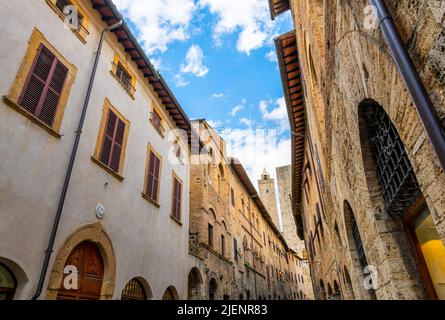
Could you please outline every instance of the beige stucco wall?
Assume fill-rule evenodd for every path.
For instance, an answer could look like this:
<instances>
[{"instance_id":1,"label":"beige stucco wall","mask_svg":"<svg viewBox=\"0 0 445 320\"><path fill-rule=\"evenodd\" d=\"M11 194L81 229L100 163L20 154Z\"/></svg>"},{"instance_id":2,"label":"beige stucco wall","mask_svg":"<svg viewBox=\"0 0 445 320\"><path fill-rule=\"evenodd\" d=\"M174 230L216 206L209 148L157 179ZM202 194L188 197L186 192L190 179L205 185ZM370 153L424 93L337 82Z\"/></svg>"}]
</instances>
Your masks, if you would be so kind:
<instances>
[{"instance_id":1,"label":"beige stucco wall","mask_svg":"<svg viewBox=\"0 0 445 320\"><path fill-rule=\"evenodd\" d=\"M105 217L100 222L104 230L111 240L116 259L116 280L113 298L118 298L126 282L137 276L145 278L152 290L154 299L160 299L167 287L174 286L182 299L187 297L187 275L193 264L188 252L189 166L170 163L168 152L172 143L167 136L163 139L149 123L152 104L158 104L152 90L138 72L134 100L128 95L110 73L115 50L122 50L114 35L107 36L103 49L76 160L50 265L45 288L57 253L67 238L81 226L98 222L95 213L96 204L102 203L106 209ZM2 1L0 8L0 62L3 71L0 80L0 96L8 94L28 46L28 41L34 28L40 30L48 41L71 63L77 67L78 71L69 97L60 131L62 137L57 139L2 102L0 104L0 257L9 259L21 267L28 281L19 282L16 298L29 299L35 288L56 209L61 188L91 71L100 31L104 26L96 14L91 11L88 41L85 45L69 30L65 29L64 24L44 0L34 1ZM105 97L109 99L115 108L131 123L126 151L122 183L91 161L95 149ZM159 209L142 198L148 142L152 145L163 158L162 165ZM170 219L171 201L171 181L172 169L183 180L182 209L182 227ZM167 114L162 113L168 130L174 128ZM187 142L182 138L182 150L187 150Z\"/></svg>"}]
</instances>

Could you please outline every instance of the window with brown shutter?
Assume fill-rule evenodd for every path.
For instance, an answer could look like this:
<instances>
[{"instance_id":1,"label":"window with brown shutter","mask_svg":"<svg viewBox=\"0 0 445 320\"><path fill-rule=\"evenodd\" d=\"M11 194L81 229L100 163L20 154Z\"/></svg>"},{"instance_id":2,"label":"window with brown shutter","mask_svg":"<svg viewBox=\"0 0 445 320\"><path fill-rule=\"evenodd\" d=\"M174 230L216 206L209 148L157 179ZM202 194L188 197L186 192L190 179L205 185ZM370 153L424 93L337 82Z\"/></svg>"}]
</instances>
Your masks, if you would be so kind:
<instances>
[{"instance_id":1,"label":"window with brown shutter","mask_svg":"<svg viewBox=\"0 0 445 320\"><path fill-rule=\"evenodd\" d=\"M148 164L146 184L145 194L148 199L158 204L159 193L160 177L160 173L161 159L154 151L150 149L148 156Z\"/></svg>"},{"instance_id":2,"label":"window with brown shutter","mask_svg":"<svg viewBox=\"0 0 445 320\"><path fill-rule=\"evenodd\" d=\"M53 126L58 105L68 72L68 70L50 50L41 44L38 51L24 87L17 103L27 111L49 126Z\"/></svg>"},{"instance_id":3,"label":"window with brown shutter","mask_svg":"<svg viewBox=\"0 0 445 320\"><path fill-rule=\"evenodd\" d=\"M173 183L172 204L172 214L171 212L172 217L178 221L181 221L181 211L182 191L182 184L178 178L174 175L173 176Z\"/></svg>"},{"instance_id":4,"label":"window with brown shutter","mask_svg":"<svg viewBox=\"0 0 445 320\"><path fill-rule=\"evenodd\" d=\"M109 110L107 120L104 131L101 150L99 160L114 171L119 172L122 149L125 131L125 123L111 110Z\"/></svg>"}]
</instances>

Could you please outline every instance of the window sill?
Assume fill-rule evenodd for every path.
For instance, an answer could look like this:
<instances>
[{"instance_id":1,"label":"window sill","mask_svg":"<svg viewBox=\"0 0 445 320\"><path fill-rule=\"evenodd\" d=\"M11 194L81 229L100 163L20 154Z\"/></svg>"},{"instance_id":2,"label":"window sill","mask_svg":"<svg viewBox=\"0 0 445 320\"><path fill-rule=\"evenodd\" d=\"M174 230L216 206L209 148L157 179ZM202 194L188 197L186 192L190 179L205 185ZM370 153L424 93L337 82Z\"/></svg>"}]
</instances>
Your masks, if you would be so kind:
<instances>
[{"instance_id":1,"label":"window sill","mask_svg":"<svg viewBox=\"0 0 445 320\"><path fill-rule=\"evenodd\" d=\"M86 38L89 34L88 29L87 31L84 27L84 32L81 32L77 30L70 28L70 29L79 39L83 44L86 44L87 43ZM65 17L61 11L60 13L60 11L51 0L46 0L47 3L50 7L59 17L64 23L65 21Z\"/></svg>"},{"instance_id":2,"label":"window sill","mask_svg":"<svg viewBox=\"0 0 445 320\"><path fill-rule=\"evenodd\" d=\"M91 156L91 160L100 167L109 173L118 180L121 181L125 180L124 179L124 177L119 174L109 167L101 162L101 161L94 156Z\"/></svg>"},{"instance_id":3,"label":"window sill","mask_svg":"<svg viewBox=\"0 0 445 320\"><path fill-rule=\"evenodd\" d=\"M35 116L24 109L19 105L15 102L11 100L8 96L3 96L3 102L10 107L21 114L26 117L30 120L35 124L39 126L45 130L50 134L55 137L59 139L63 136L59 133L52 127L48 125Z\"/></svg>"},{"instance_id":4,"label":"window sill","mask_svg":"<svg viewBox=\"0 0 445 320\"><path fill-rule=\"evenodd\" d=\"M163 139L164 137L164 133L162 129L158 126L155 123L152 118L150 118L150 122L154 128Z\"/></svg>"},{"instance_id":5,"label":"window sill","mask_svg":"<svg viewBox=\"0 0 445 320\"><path fill-rule=\"evenodd\" d=\"M115 74L111 69L110 72L110 73L115 80L119 83L124 90L130 97L133 101L134 99L135 101L134 92L129 91L125 85L122 82Z\"/></svg>"},{"instance_id":6,"label":"window sill","mask_svg":"<svg viewBox=\"0 0 445 320\"><path fill-rule=\"evenodd\" d=\"M176 223L180 226L184 225L182 223L182 222L172 215L170 215L170 218Z\"/></svg>"},{"instance_id":7,"label":"window sill","mask_svg":"<svg viewBox=\"0 0 445 320\"><path fill-rule=\"evenodd\" d=\"M141 194L143 198L149 202L154 206L157 208L160 208L160 204L154 200L149 197L146 193L142 192Z\"/></svg>"}]
</instances>

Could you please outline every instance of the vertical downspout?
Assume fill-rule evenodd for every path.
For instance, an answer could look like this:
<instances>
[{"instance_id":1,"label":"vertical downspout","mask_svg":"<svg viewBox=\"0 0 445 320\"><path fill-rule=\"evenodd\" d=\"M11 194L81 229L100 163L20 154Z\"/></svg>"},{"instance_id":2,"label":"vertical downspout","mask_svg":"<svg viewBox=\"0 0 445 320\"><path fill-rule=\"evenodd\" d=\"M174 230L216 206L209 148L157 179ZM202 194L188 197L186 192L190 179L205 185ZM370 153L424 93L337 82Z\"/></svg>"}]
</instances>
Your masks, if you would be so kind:
<instances>
[{"instance_id":1,"label":"vertical downspout","mask_svg":"<svg viewBox=\"0 0 445 320\"><path fill-rule=\"evenodd\" d=\"M422 122L426 133L438 158L442 170L445 171L445 134L428 94L424 86L409 54L404 44L386 5L384 0L369 0L374 9L382 32L407 89L410 94Z\"/></svg>"},{"instance_id":2,"label":"vertical downspout","mask_svg":"<svg viewBox=\"0 0 445 320\"><path fill-rule=\"evenodd\" d=\"M49 240L39 278L39 281L35 292L31 299L32 300L36 300L41 294L46 277L47 271L52 253L54 244L58 229L61 217L70 180L74 164L76 157L84 122L86 115L97 69L99 60L101 53L105 33L121 26L123 21L121 21L103 30L101 34L100 40L96 54L95 60L88 87L77 130L73 146L61 193Z\"/></svg>"}]
</instances>

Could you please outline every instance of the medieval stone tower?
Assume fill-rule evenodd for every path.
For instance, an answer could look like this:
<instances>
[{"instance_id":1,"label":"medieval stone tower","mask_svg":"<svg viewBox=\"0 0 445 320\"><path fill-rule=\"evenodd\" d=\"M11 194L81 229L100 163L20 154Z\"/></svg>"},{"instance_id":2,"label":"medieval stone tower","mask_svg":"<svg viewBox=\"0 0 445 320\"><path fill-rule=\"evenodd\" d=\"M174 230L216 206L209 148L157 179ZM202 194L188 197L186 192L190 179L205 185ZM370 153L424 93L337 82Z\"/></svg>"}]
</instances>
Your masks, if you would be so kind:
<instances>
[{"instance_id":1,"label":"medieval stone tower","mask_svg":"<svg viewBox=\"0 0 445 320\"><path fill-rule=\"evenodd\" d=\"M258 180L258 185L259 189L260 197L262 201L269 213L276 227L280 230L280 226L276 198L275 187L275 183L274 179L270 178L270 176L265 168L260 180Z\"/></svg>"},{"instance_id":2,"label":"medieval stone tower","mask_svg":"<svg viewBox=\"0 0 445 320\"><path fill-rule=\"evenodd\" d=\"M296 224L293 214L292 207L291 194L292 190L291 179L291 165L276 168L278 189L281 214L283 229L282 234L288 244L290 248L299 253L304 249L304 243L298 238Z\"/></svg>"}]
</instances>

